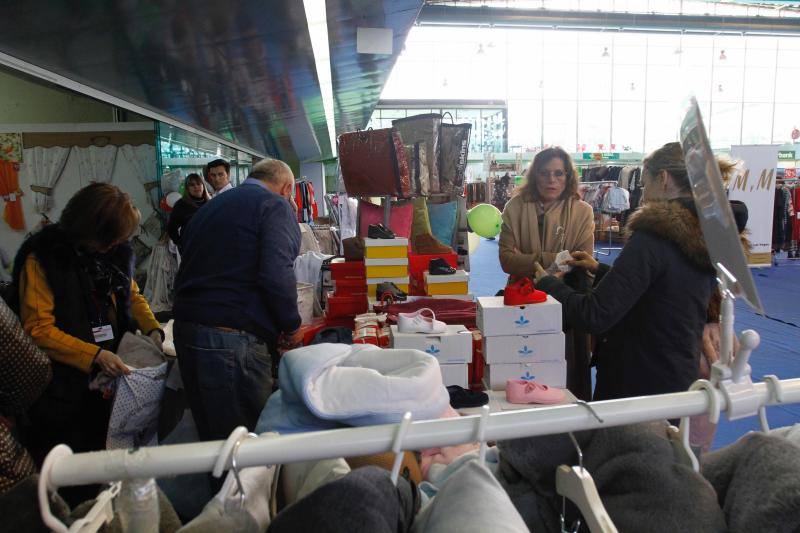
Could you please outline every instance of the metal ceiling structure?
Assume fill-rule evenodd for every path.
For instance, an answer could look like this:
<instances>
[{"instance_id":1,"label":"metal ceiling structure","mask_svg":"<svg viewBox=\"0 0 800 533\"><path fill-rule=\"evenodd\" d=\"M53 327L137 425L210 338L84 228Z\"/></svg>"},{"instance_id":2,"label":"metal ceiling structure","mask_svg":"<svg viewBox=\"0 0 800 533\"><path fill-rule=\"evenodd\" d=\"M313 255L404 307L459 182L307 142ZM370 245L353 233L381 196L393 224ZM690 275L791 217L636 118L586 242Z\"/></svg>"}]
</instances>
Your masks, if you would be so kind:
<instances>
[{"instance_id":1,"label":"metal ceiling structure","mask_svg":"<svg viewBox=\"0 0 800 533\"><path fill-rule=\"evenodd\" d=\"M327 14L337 133L364 128L368 122L396 60L402 50L406 38L422 7L423 0L386 0L382 2L368 2L361 0L327 0ZM356 54L356 27L384 27L393 29L393 55Z\"/></svg>"},{"instance_id":2,"label":"metal ceiling structure","mask_svg":"<svg viewBox=\"0 0 800 533\"><path fill-rule=\"evenodd\" d=\"M655 32L667 32L736 34L800 36L800 22L797 18L765 17L738 17L732 16L638 13L606 11L563 11L544 9L526 9L469 5L464 5L425 5L418 18L418 24L477 27L520 28L543 28L598 31Z\"/></svg>"},{"instance_id":3,"label":"metal ceiling structure","mask_svg":"<svg viewBox=\"0 0 800 533\"><path fill-rule=\"evenodd\" d=\"M332 151L303 1L220 0L160 1L127 0L54 2L42 0L9 3L4 12L6 27L0 38L0 62L41 78L176 126L186 125L192 130L255 156L267 154L294 164L331 157ZM409 30L421 6L423 0L327 0L337 131L365 126ZM356 54L356 25L394 29L395 49L391 56Z\"/></svg>"}]
</instances>

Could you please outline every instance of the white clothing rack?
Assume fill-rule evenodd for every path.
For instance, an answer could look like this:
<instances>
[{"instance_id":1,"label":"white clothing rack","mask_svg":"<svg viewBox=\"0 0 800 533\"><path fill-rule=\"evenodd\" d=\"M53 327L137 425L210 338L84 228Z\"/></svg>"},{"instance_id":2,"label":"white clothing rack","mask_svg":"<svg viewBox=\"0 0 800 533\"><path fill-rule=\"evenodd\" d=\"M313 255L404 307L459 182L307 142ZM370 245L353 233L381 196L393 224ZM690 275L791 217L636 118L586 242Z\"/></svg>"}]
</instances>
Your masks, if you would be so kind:
<instances>
[{"instance_id":1,"label":"white clothing rack","mask_svg":"<svg viewBox=\"0 0 800 533\"><path fill-rule=\"evenodd\" d=\"M490 414L483 428L485 441L495 441L616 426L702 414L710 409L708 391L699 390L651 396L594 402L590 405L603 422L599 422L584 405L575 404ZM137 478L159 477L212 471L225 445L225 440L196 443L72 454L66 446L59 446L51 452L52 464L49 474L49 487L102 483ZM383 425L249 439L242 442L238 451L237 462L240 467L289 463L302 461L390 452L397 434L398 424ZM478 441L480 415L459 418L412 422L402 442L402 450L416 450ZM753 385L750 402L759 406L800 402L800 378L780 381L780 402L771 385L759 383ZM730 406L723 391L714 389L721 411L727 411Z\"/></svg>"}]
</instances>

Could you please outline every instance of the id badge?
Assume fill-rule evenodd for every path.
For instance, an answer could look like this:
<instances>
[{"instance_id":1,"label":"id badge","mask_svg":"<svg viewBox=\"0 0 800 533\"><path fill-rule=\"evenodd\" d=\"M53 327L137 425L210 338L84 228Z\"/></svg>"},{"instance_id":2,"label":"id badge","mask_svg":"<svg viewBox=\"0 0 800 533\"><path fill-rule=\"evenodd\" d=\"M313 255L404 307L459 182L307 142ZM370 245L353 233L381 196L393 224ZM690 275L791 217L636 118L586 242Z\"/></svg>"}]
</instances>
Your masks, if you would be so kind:
<instances>
[{"instance_id":1,"label":"id badge","mask_svg":"<svg viewBox=\"0 0 800 533\"><path fill-rule=\"evenodd\" d=\"M95 342L102 342L112 340L114 339L114 335L112 326L110 325L104 325L97 327L93 327L92 330Z\"/></svg>"}]
</instances>

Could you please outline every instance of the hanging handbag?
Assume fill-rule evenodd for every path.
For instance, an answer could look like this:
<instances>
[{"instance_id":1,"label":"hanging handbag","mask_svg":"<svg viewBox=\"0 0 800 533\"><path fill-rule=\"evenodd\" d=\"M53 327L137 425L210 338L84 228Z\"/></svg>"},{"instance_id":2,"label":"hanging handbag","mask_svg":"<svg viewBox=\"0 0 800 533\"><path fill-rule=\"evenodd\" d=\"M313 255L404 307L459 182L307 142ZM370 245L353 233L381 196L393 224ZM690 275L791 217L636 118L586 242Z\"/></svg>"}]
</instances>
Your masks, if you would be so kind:
<instances>
[{"instance_id":1,"label":"hanging handbag","mask_svg":"<svg viewBox=\"0 0 800 533\"><path fill-rule=\"evenodd\" d=\"M340 167L346 191L349 196L387 196L409 197L411 192L409 173L402 141L397 133L391 128L375 130L371 129L343 134L338 137L338 148Z\"/></svg>"},{"instance_id":2,"label":"hanging handbag","mask_svg":"<svg viewBox=\"0 0 800 533\"><path fill-rule=\"evenodd\" d=\"M412 189L416 194L426 196L429 194L429 177L427 164L425 143L419 142L405 147L406 155L409 167Z\"/></svg>"},{"instance_id":3,"label":"hanging handbag","mask_svg":"<svg viewBox=\"0 0 800 533\"><path fill-rule=\"evenodd\" d=\"M439 130L439 182L441 192L451 194L456 191L460 192L465 180L465 172L468 160L469 145L472 123L453 124L452 114L446 112L443 116L450 115L451 123L441 122Z\"/></svg>"},{"instance_id":4,"label":"hanging handbag","mask_svg":"<svg viewBox=\"0 0 800 533\"><path fill-rule=\"evenodd\" d=\"M442 115L435 113L430 113L394 120L392 123L394 128L399 132L405 147L412 147L417 143L424 143L425 149L425 164L428 176L428 185L427 189L429 193L436 193L441 192L439 181L438 158L439 129L442 119Z\"/></svg>"}]
</instances>

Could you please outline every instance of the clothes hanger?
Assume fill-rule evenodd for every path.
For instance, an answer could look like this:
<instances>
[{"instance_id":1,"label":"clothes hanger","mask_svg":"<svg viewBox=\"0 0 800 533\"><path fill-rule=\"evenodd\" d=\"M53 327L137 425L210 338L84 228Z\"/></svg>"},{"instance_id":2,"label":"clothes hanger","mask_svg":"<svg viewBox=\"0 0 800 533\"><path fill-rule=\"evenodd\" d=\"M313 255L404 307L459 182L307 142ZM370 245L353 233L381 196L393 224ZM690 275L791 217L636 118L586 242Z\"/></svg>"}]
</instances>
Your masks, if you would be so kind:
<instances>
[{"instance_id":1,"label":"clothes hanger","mask_svg":"<svg viewBox=\"0 0 800 533\"><path fill-rule=\"evenodd\" d=\"M776 375L764 375L764 381L767 386L769 393L766 403L776 402L774 403L783 403L783 391L780 381ZM761 428L764 433L769 433L770 429L766 414L766 404L764 404L759 409L759 417Z\"/></svg>"},{"instance_id":2,"label":"clothes hanger","mask_svg":"<svg viewBox=\"0 0 800 533\"><path fill-rule=\"evenodd\" d=\"M685 417L680 420L679 428L672 427L668 430L668 434L679 462L691 467L696 473L700 471L698 458L692 450L689 442L690 430L690 417ZM708 399L708 409L709 421L713 424L718 423L720 415L720 403L717 394L717 390L708 380L700 379L691 384L688 390L691 391L702 390L706 392Z\"/></svg>"},{"instance_id":3,"label":"clothes hanger","mask_svg":"<svg viewBox=\"0 0 800 533\"><path fill-rule=\"evenodd\" d=\"M213 476L219 479L230 462L230 471L221 488L215 497L222 499L233 494L233 485L235 482L241 505L243 507L246 496L244 488L240 478L240 469L237 463L238 452L241 444L246 438L257 438L257 435L248 432L247 428L243 426L238 426L232 432L223 444L222 448L212 471Z\"/></svg>"},{"instance_id":4,"label":"clothes hanger","mask_svg":"<svg viewBox=\"0 0 800 533\"><path fill-rule=\"evenodd\" d=\"M402 449L402 442L407 432L413 417L410 412L406 412L398 426L398 429L392 447L392 451L395 455L394 462L390 476L393 483L396 487L398 481L400 469L404 456L404 452Z\"/></svg>"},{"instance_id":5,"label":"clothes hanger","mask_svg":"<svg viewBox=\"0 0 800 533\"><path fill-rule=\"evenodd\" d=\"M477 439L480 444L479 453L479 461L481 465L485 466L485 461L487 446L485 435L486 426L488 422L490 413L490 409L488 405L483 405L481 408L481 413L477 428Z\"/></svg>"},{"instance_id":6,"label":"clothes hanger","mask_svg":"<svg viewBox=\"0 0 800 533\"><path fill-rule=\"evenodd\" d=\"M41 517L44 524L52 531L59 533L95 533L104 525L111 522L114 517L113 502L121 490L121 482L112 483L109 488L100 493L96 498L94 504L84 517L75 521L69 528L53 515L50 506L50 493L56 495L56 488L51 485L50 476L53 466L60 458L72 455L72 450L64 444L59 444L49 452L42 466L38 483L37 490Z\"/></svg>"},{"instance_id":7,"label":"clothes hanger","mask_svg":"<svg viewBox=\"0 0 800 533\"><path fill-rule=\"evenodd\" d=\"M583 468L583 454L572 432L569 432L569 436L578 454L579 466L560 465L556 471L556 490L562 497L561 530L566 531L564 527L566 504L566 499L570 500L578 507L591 533L618 533L600 498L591 475ZM576 532L580 527L580 519L574 529Z\"/></svg>"}]
</instances>

